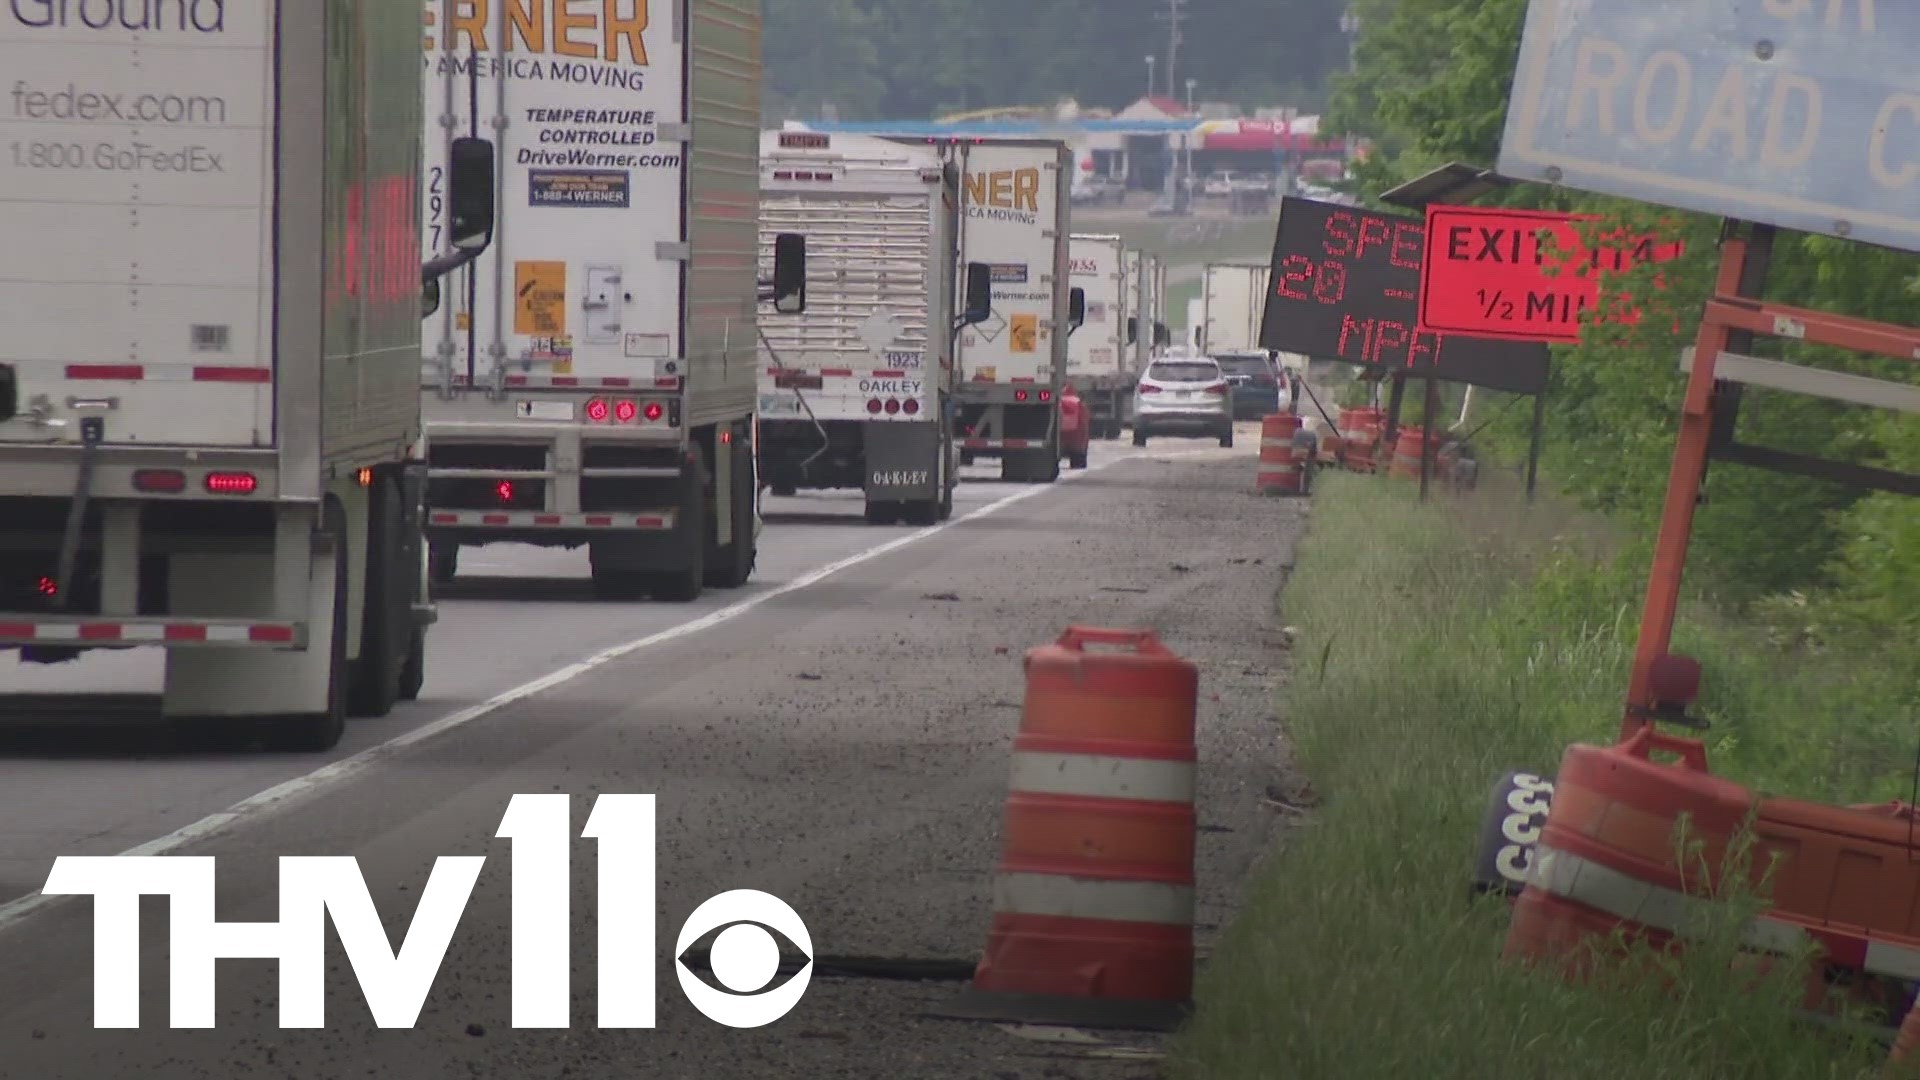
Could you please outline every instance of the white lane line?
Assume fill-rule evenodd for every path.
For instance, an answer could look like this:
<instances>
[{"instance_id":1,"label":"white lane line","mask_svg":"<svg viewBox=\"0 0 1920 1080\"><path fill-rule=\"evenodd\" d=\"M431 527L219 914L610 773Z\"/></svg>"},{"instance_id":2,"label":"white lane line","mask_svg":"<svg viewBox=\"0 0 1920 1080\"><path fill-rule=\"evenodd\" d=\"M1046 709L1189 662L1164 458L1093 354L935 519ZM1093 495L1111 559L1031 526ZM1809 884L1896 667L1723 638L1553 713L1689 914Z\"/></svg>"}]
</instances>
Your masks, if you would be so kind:
<instances>
[{"instance_id":1,"label":"white lane line","mask_svg":"<svg viewBox=\"0 0 1920 1080\"><path fill-rule=\"evenodd\" d=\"M786 583L689 621L604 650L476 704L434 720L370 748L274 786L172 832L119 853L121 857L159 855L229 829L243 819L282 808L294 800L355 775L401 751L496 712L508 706L581 677L591 671L633 653L695 634L729 621L779 597L803 590L840 572L891 553L969 521L980 519L1021 501L1047 493L1055 486L1034 484L941 523L912 532L818 568ZM28 916L76 897L34 893L0 905L0 933L20 923ZM1062 471L1059 482L1066 482L1126 461L1194 456L1194 451L1163 454L1141 454L1104 460L1084 470Z\"/></svg>"}]
</instances>

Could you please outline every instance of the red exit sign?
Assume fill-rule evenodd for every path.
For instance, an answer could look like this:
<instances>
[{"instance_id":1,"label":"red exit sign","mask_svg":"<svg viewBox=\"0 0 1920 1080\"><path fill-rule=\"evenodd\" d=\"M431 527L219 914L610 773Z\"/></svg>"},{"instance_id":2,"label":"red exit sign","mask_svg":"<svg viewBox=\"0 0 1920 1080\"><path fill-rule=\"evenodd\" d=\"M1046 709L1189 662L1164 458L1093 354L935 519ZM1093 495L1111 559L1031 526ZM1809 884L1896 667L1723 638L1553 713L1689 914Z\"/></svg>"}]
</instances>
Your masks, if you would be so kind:
<instances>
[{"instance_id":1,"label":"red exit sign","mask_svg":"<svg viewBox=\"0 0 1920 1080\"><path fill-rule=\"evenodd\" d=\"M1608 237L1593 245L1582 239L1577 223L1599 220L1596 216L1542 211L1429 205L1418 304L1418 327L1423 332L1465 334L1486 338L1557 343L1577 343L1582 315L1600 304L1600 273L1619 273L1638 265L1669 262L1683 254L1683 246L1651 234ZM1640 318L1636 309L1607 312L1605 320L1632 325Z\"/></svg>"}]
</instances>

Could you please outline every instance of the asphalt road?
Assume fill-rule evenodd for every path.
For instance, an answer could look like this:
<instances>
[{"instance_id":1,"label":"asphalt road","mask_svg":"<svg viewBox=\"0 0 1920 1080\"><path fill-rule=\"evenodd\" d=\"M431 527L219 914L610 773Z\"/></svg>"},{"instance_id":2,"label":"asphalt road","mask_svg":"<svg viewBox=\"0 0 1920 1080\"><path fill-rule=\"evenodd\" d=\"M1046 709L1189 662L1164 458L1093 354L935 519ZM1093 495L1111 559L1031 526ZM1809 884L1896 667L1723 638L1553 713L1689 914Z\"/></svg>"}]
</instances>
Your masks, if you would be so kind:
<instances>
[{"instance_id":1,"label":"asphalt road","mask_svg":"<svg viewBox=\"0 0 1920 1080\"><path fill-rule=\"evenodd\" d=\"M134 652L49 668L0 667L0 694L78 689L94 694L54 735L20 728L47 715L37 698L12 714L0 760L0 1077L590 1077L1129 1077L1141 1067L1092 1047L1031 1042L994 1026L921 1019L958 984L816 979L795 1012L767 1029L737 1032L705 1020L681 998L670 956L680 923L705 896L740 887L783 896L807 921L814 953L973 961L984 944L1010 737L1019 722L1019 654L1074 621L1152 628L1202 667L1201 939L1223 922L1272 824L1259 799L1281 761L1272 700L1285 666L1271 599L1305 516L1304 503L1251 495L1258 432L1246 424L1235 451L1187 440L1095 446L1093 469L1051 489L1001 484L972 469L951 523L928 530L867 527L851 495L769 499L757 581L689 605L597 604L586 595L583 555L514 548L469 551L433 634L423 698L380 721L357 721L332 755L183 752L140 715L141 700L103 703L98 695L155 690L158 663ZM393 939L404 935L436 855L490 855L415 1029L379 1030L330 935L326 1031L276 1031L274 962L223 961L215 1031L168 1031L165 901L144 901L141 1032L92 1030L91 904L35 897L56 854L117 854L144 845L147 853L220 855L220 918L274 920L276 854L355 854ZM492 838L513 793L570 792L576 837L595 794L647 791L659 795L659 1029L595 1030L594 844L573 844L573 1031L511 1029L508 843Z\"/></svg>"}]
</instances>

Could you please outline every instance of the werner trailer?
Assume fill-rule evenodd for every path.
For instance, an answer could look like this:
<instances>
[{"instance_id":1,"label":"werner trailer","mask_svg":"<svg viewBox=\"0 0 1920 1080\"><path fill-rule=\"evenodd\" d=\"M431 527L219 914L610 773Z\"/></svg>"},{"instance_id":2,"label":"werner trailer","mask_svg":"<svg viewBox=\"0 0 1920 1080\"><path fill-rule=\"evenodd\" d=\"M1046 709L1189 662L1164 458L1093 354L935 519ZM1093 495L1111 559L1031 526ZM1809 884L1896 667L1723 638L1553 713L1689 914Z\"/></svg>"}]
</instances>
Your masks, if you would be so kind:
<instances>
[{"instance_id":1,"label":"werner trailer","mask_svg":"<svg viewBox=\"0 0 1920 1080\"><path fill-rule=\"evenodd\" d=\"M778 496L802 489L861 489L867 521L928 525L951 514L956 476L953 445L956 276L958 269L958 170L935 149L870 136L771 131L761 136L761 258L771 263L781 234L804 237L810 273L805 311L763 316L760 323L759 460L762 479ZM988 314L988 268L969 267L969 301L959 325L975 324Z\"/></svg>"},{"instance_id":2,"label":"werner trailer","mask_svg":"<svg viewBox=\"0 0 1920 1080\"><path fill-rule=\"evenodd\" d=\"M339 742L346 714L381 715L422 688L428 623L421 540L423 473L417 364L424 281L485 248L493 222L492 146L462 139L422 182L418 11L371 4L346 23L321 4L231 4L214 19L201 4L159 8L141 32L74 21L57 27L0 17L0 65L14 85L13 110L0 123L13 152L1 159L0 334L0 645L32 663L72 660L87 650L149 646L166 650L162 711L171 718L222 721L253 717L271 747L320 752ZM425 272L414 247L419 191L431 189L443 207ZM112 115L114 102L127 102L138 127Z\"/></svg>"},{"instance_id":3,"label":"werner trailer","mask_svg":"<svg viewBox=\"0 0 1920 1080\"><path fill-rule=\"evenodd\" d=\"M714 0L648 0L569 15L553 4L551 24L525 18L519 5L434 1L428 58L427 239L440 227L433 182L447 141L460 133L498 131L503 211L494 250L462 272L443 312L431 323L423 355L433 576L452 579L461 547L509 542L588 549L595 592L603 598L690 601L706 587L742 586L755 568L756 483L752 452L758 283L755 266L760 57L759 7Z\"/></svg>"},{"instance_id":4,"label":"werner trailer","mask_svg":"<svg viewBox=\"0 0 1920 1080\"><path fill-rule=\"evenodd\" d=\"M992 268L992 308L984 320L961 331L956 355L962 460L999 456L1005 480L1050 483L1059 477L1061 458L1058 397L1066 376L1068 337L1077 314L1068 276L1070 149L1058 140L973 138L944 140L944 153L960 169L963 198L960 258Z\"/></svg>"}]
</instances>

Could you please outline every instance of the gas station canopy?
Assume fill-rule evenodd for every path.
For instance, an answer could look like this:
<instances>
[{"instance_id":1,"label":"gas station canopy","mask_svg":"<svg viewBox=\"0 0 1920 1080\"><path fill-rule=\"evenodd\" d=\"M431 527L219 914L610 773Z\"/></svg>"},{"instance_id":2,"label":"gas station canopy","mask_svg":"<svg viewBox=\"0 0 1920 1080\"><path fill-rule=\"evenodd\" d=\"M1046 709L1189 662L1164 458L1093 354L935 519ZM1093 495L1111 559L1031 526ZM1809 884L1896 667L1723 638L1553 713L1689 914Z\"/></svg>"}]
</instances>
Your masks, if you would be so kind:
<instances>
[{"instance_id":1,"label":"gas station canopy","mask_svg":"<svg viewBox=\"0 0 1920 1080\"><path fill-rule=\"evenodd\" d=\"M1344 152L1343 139L1324 139L1306 124L1290 125L1285 121L1247 120L1204 121L1197 127L1200 138L1199 150L1272 153L1293 152L1322 152L1337 154Z\"/></svg>"}]
</instances>

